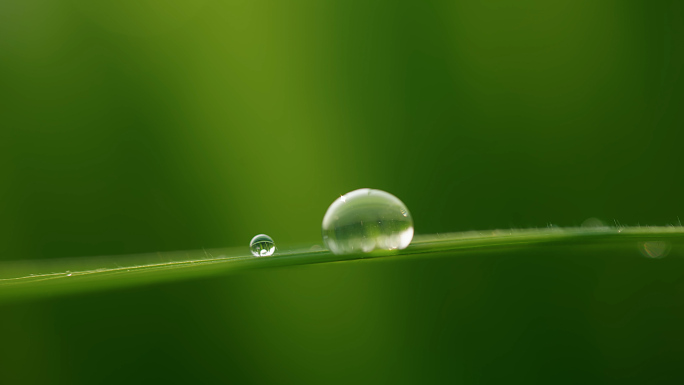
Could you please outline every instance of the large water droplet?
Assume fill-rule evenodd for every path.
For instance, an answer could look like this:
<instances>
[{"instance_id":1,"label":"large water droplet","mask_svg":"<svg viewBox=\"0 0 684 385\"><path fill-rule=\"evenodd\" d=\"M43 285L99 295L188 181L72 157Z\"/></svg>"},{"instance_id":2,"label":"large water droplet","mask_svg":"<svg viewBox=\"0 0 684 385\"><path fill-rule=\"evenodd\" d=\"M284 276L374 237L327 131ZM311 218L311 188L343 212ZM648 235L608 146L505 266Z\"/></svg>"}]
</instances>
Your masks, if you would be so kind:
<instances>
[{"instance_id":1,"label":"large water droplet","mask_svg":"<svg viewBox=\"0 0 684 385\"><path fill-rule=\"evenodd\" d=\"M250 250L253 255L257 257L274 255L275 249L275 244L272 238L265 234L260 234L255 236L254 236L250 242Z\"/></svg>"},{"instance_id":2,"label":"large water droplet","mask_svg":"<svg viewBox=\"0 0 684 385\"><path fill-rule=\"evenodd\" d=\"M369 252L375 250L389 250L404 249L410 244L414 233L412 217L404 203L392 194L379 190L366 188L353 191L346 194L334 201L325 214L322 225L322 233L323 239L328 248L335 254L345 254L363 252Z\"/></svg>"}]
</instances>

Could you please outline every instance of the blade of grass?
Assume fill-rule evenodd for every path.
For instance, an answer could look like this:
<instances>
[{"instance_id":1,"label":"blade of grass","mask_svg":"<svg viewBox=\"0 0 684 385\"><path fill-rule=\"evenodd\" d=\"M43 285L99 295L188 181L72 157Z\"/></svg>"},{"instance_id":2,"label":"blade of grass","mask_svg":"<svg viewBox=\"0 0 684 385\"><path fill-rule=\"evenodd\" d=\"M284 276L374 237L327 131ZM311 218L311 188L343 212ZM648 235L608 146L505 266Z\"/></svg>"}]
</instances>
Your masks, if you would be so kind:
<instances>
[{"instance_id":1,"label":"blade of grass","mask_svg":"<svg viewBox=\"0 0 684 385\"><path fill-rule=\"evenodd\" d=\"M663 227L573 228L554 228L527 230L493 230L416 236L408 249L393 252L346 255L340 256L315 247L299 247L280 249L271 257L252 257L246 247L142 254L113 257L95 257L37 261L7 262L0 265L0 301L46 297L60 294L83 292L119 287L125 287L220 274L227 274L253 269L382 258L424 258L429 257L467 255L468 250L481 250L520 247L547 244L568 245L658 240L670 243L677 243L684 240L684 227Z\"/></svg>"}]
</instances>

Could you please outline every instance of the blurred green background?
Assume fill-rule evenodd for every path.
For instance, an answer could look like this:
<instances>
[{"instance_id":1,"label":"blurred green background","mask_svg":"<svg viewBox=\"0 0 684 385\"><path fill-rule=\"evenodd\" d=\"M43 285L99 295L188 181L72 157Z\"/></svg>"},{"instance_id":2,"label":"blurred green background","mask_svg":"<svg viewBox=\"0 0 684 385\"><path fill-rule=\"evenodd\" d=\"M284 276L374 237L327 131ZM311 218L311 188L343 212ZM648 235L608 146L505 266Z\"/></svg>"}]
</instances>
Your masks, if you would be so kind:
<instances>
[{"instance_id":1,"label":"blurred green background","mask_svg":"<svg viewBox=\"0 0 684 385\"><path fill-rule=\"evenodd\" d=\"M122 254L246 245L255 233L268 233L280 244L320 242L320 222L329 204L339 195L361 187L379 188L397 195L411 209L418 234L480 229L577 226L590 217L633 225L679 223L684 192L682 140L684 136L684 22L682 1L388 1L134 0L89 2L78 0L8 0L0 2L0 261ZM442 326L480 301L509 306L510 298L478 293L476 286L500 281L484 267L444 261L292 268L237 277L8 305L2 310L4 383L119 383L139 381L327 383L365 380L370 383L436 382L448 372L468 383L495 381L483 374L520 368L520 362L503 353L503 369L473 353L447 371L446 345L480 346L476 336L487 336L482 346L510 346L516 325L542 324L532 341L555 341L570 354L543 373L584 370L589 377L602 373L610 378L628 368L650 378L638 370L639 356L606 361L604 354L626 351L614 342L655 320L664 327L657 338L673 338L667 359L681 357L682 332L672 334L681 314L682 278L678 275L666 282L675 293L654 320L638 320L610 334L591 293L575 278L606 279L629 292L658 287L662 271L650 271L639 285L640 262L635 260L619 278L609 272L603 259L573 268L573 254L560 252L559 265L538 265L533 252L513 272L537 272L521 287L509 278L498 288L526 296L527 284L548 284L547 293L512 311L516 320L500 331L478 318L505 317L505 310L483 311L447 330ZM465 273L464 295L444 302L444 294L460 289L445 271ZM576 311L568 321L566 308L550 308L552 292ZM515 358L547 360L547 352L531 355L524 349ZM528 310L546 307L553 316L536 318ZM677 272L682 262L672 258L664 262ZM624 305L628 310L649 304L637 301ZM519 378L538 379L532 368ZM407 348L413 355L385 355ZM561 275L543 279L547 268ZM654 362L665 365L671 362L657 355ZM634 350L650 348L646 341Z\"/></svg>"},{"instance_id":2,"label":"blurred green background","mask_svg":"<svg viewBox=\"0 0 684 385\"><path fill-rule=\"evenodd\" d=\"M318 2L145 0L110 2L32 0L3 2L0 9L1 173L0 259L44 258L245 245L254 234L264 232L284 243L320 241L319 226L326 208L339 195L360 187L384 188L401 198L414 214L418 234L478 229L581 224L587 217L662 225L678 221L684 188L681 176L684 105L681 71L684 58L681 2L510 1L482 2Z\"/></svg>"}]
</instances>

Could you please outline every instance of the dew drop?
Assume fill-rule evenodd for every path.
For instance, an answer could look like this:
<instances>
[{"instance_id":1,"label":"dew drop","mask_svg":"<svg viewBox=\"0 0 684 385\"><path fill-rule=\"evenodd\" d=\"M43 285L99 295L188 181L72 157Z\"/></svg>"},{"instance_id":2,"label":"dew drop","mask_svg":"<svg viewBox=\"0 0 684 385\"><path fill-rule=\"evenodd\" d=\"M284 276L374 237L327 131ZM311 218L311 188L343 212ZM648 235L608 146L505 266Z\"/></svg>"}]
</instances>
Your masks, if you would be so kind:
<instances>
[{"instance_id":1,"label":"dew drop","mask_svg":"<svg viewBox=\"0 0 684 385\"><path fill-rule=\"evenodd\" d=\"M590 217L582 222L581 227L584 228L595 229L604 228L606 227L604 223L600 219L592 217Z\"/></svg>"},{"instance_id":2,"label":"dew drop","mask_svg":"<svg viewBox=\"0 0 684 385\"><path fill-rule=\"evenodd\" d=\"M255 236L254 236L250 242L250 250L253 255L257 257L266 256L270 256L274 254L275 250L275 244L272 238L265 234L260 234Z\"/></svg>"},{"instance_id":3,"label":"dew drop","mask_svg":"<svg viewBox=\"0 0 684 385\"><path fill-rule=\"evenodd\" d=\"M364 252L370 252L374 250L391 250L404 249L410 244L414 234L413 221L410 213L402 201L393 195L381 190L364 188L352 191L335 200L328 209L323 219L322 226L322 234L324 243L335 254L344 254Z\"/></svg>"}]
</instances>

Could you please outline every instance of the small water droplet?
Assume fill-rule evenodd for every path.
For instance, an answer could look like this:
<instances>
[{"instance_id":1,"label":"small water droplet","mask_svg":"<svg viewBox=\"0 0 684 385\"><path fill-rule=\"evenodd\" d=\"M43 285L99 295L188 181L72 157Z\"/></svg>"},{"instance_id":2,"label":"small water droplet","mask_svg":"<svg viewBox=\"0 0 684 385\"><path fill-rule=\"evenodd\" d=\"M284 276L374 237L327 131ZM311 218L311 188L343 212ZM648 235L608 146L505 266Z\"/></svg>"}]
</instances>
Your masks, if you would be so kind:
<instances>
[{"instance_id":1,"label":"small water droplet","mask_svg":"<svg viewBox=\"0 0 684 385\"><path fill-rule=\"evenodd\" d=\"M272 238L265 234L259 234L252 238L250 242L250 250L253 255L257 257L266 256L270 256L274 254L275 250L275 244Z\"/></svg>"},{"instance_id":2,"label":"small water droplet","mask_svg":"<svg viewBox=\"0 0 684 385\"><path fill-rule=\"evenodd\" d=\"M642 254L647 257L652 258L662 258L668 255L670 250L670 244L665 241L648 241L646 242L639 243L639 248Z\"/></svg>"},{"instance_id":3,"label":"small water droplet","mask_svg":"<svg viewBox=\"0 0 684 385\"><path fill-rule=\"evenodd\" d=\"M590 217L582 222L581 227L584 228L597 229L606 227L604 223L600 219L592 217Z\"/></svg>"},{"instance_id":4,"label":"small water droplet","mask_svg":"<svg viewBox=\"0 0 684 385\"><path fill-rule=\"evenodd\" d=\"M66 272L66 276L68 277L72 276L71 272L67 270Z\"/></svg>"},{"instance_id":5,"label":"small water droplet","mask_svg":"<svg viewBox=\"0 0 684 385\"><path fill-rule=\"evenodd\" d=\"M345 254L361 252L370 252L374 250L393 250L406 248L410 243L414 235L413 220L407 208L402 201L390 193L380 190L364 188L352 191L335 200L328 209L323 219L322 228L322 234L325 245L335 254Z\"/></svg>"}]
</instances>

